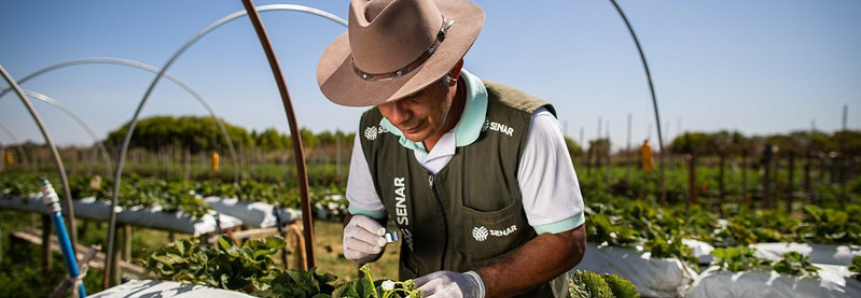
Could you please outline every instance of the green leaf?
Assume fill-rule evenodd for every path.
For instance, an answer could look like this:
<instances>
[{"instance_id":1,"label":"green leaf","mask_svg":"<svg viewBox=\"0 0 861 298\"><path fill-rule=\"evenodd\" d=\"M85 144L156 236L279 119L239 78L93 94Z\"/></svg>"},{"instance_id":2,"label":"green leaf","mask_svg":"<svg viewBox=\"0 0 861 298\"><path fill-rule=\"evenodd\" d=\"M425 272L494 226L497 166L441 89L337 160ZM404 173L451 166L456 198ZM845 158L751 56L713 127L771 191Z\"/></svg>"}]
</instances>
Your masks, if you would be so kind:
<instances>
[{"instance_id":1,"label":"green leaf","mask_svg":"<svg viewBox=\"0 0 861 298\"><path fill-rule=\"evenodd\" d=\"M613 293L609 286L600 275L586 271L577 270L571 277L569 288L569 293L572 298L613 298Z\"/></svg>"},{"instance_id":2,"label":"green leaf","mask_svg":"<svg viewBox=\"0 0 861 298\"><path fill-rule=\"evenodd\" d=\"M757 258L754 254L755 250L751 249L746 246L739 246L737 247L716 248L711 253L715 258L713 264L723 269L735 272L745 271L757 268L771 266L769 261Z\"/></svg>"},{"instance_id":3,"label":"green leaf","mask_svg":"<svg viewBox=\"0 0 861 298\"><path fill-rule=\"evenodd\" d=\"M796 252L787 252L782 255L782 259L774 265L774 270L779 273L795 276L817 276L820 268L813 265L809 262L809 257Z\"/></svg>"},{"instance_id":4,"label":"green leaf","mask_svg":"<svg viewBox=\"0 0 861 298\"><path fill-rule=\"evenodd\" d=\"M164 264L168 265L172 265L182 263L184 262L184 260L181 256L174 254L169 254L165 255L159 256L153 254L152 258Z\"/></svg>"},{"instance_id":5,"label":"green leaf","mask_svg":"<svg viewBox=\"0 0 861 298\"><path fill-rule=\"evenodd\" d=\"M857 273L861 273L861 256L856 256L853 258L852 265L848 266L848 270L851 272Z\"/></svg>"},{"instance_id":6,"label":"green leaf","mask_svg":"<svg viewBox=\"0 0 861 298\"><path fill-rule=\"evenodd\" d=\"M613 274L606 274L602 276L604 280L608 285L613 295L618 298L638 298L641 296L637 291L635 286L629 281L624 279L617 275Z\"/></svg>"}]
</instances>

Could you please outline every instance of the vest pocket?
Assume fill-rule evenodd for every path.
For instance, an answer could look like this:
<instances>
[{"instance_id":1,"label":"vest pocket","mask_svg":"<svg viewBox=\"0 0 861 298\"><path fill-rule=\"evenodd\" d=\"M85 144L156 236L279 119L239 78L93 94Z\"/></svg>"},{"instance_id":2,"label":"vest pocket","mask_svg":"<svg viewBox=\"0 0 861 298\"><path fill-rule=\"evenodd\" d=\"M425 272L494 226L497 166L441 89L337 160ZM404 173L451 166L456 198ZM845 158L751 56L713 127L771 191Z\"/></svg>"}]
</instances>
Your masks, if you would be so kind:
<instances>
[{"instance_id":1,"label":"vest pocket","mask_svg":"<svg viewBox=\"0 0 861 298\"><path fill-rule=\"evenodd\" d=\"M532 229L527 224L520 204L513 200L509 205L498 211L483 212L467 207L463 207L464 224L461 228L464 242L462 244L472 266L479 267L492 263L510 254L526 240L527 230Z\"/></svg>"}]
</instances>

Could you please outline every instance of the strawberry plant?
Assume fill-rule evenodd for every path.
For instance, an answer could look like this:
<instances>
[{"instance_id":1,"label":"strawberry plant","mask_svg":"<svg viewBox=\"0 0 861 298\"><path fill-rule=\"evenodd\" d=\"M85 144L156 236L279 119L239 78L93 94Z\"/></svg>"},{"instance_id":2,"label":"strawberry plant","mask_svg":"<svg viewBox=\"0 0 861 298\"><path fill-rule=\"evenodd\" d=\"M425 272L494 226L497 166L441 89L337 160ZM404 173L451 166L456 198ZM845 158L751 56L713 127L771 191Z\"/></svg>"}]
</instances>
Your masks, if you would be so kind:
<instances>
[{"instance_id":1,"label":"strawberry plant","mask_svg":"<svg viewBox=\"0 0 861 298\"><path fill-rule=\"evenodd\" d=\"M286 246L286 242L281 238L271 237L261 240L250 240L238 246L231 238L221 236L215 246L200 245L198 239L182 239L156 250L144 264L160 278L180 282L203 285L218 288L241 291L262 297L313 297L318 294L330 294L335 288L329 284L337 278L330 274L317 274L314 269L306 272L291 270L282 271L276 267L272 258L277 252Z\"/></svg>"},{"instance_id":2,"label":"strawberry plant","mask_svg":"<svg viewBox=\"0 0 861 298\"><path fill-rule=\"evenodd\" d=\"M691 248L687 246L681 241L683 239L677 235L675 236L671 236L669 240L659 237L645 241L643 245L644 250L649 251L652 258L677 258L692 268L698 269L698 259L694 257L691 251Z\"/></svg>"},{"instance_id":3,"label":"strawberry plant","mask_svg":"<svg viewBox=\"0 0 861 298\"><path fill-rule=\"evenodd\" d=\"M855 279L861 281L861 256L855 256L852 261L852 263L848 268L849 271L855 273L854 275Z\"/></svg>"},{"instance_id":4,"label":"strawberry plant","mask_svg":"<svg viewBox=\"0 0 861 298\"><path fill-rule=\"evenodd\" d=\"M590 241L600 244L607 243L608 245L626 247L633 247L639 239L639 234L633 229L625 225L613 224L608 216L604 214L596 213L598 214L590 214L588 219L589 223L587 226L587 236Z\"/></svg>"},{"instance_id":5,"label":"strawberry plant","mask_svg":"<svg viewBox=\"0 0 861 298\"><path fill-rule=\"evenodd\" d=\"M417 298L422 297L422 291L416 288L414 281L412 279L401 282L400 281L384 280L374 281L369 266L366 264L359 269L364 273L364 277L354 281L340 285L332 294L332 297L347 298Z\"/></svg>"},{"instance_id":6,"label":"strawberry plant","mask_svg":"<svg viewBox=\"0 0 861 298\"><path fill-rule=\"evenodd\" d=\"M232 239L222 236L214 246L201 245L198 239L180 239L153 252L144 265L160 278L179 282L204 285L211 287L245 292L258 297L278 298L329 298L334 297L345 298L421 298L421 291L416 288L413 280L399 281L386 280L374 281L368 265L361 267L366 277L335 286L336 276L328 273L318 274L315 268L305 271L288 269L280 270L273 261L273 256L287 245L282 238L272 237L261 240L250 240L238 246Z\"/></svg>"},{"instance_id":7,"label":"strawberry plant","mask_svg":"<svg viewBox=\"0 0 861 298\"><path fill-rule=\"evenodd\" d=\"M735 246L737 247L716 248L711 253L715 258L714 265L717 265L719 268L735 272L745 271L760 268L768 268L771 262L757 258L754 254L755 250L751 249L746 246Z\"/></svg>"},{"instance_id":8,"label":"strawberry plant","mask_svg":"<svg viewBox=\"0 0 861 298\"><path fill-rule=\"evenodd\" d=\"M809 257L793 251L782 254L782 259L773 265L773 269L778 273L787 274L794 276L818 276L818 271L820 268L815 266L810 263Z\"/></svg>"},{"instance_id":9,"label":"strawberry plant","mask_svg":"<svg viewBox=\"0 0 861 298\"><path fill-rule=\"evenodd\" d=\"M802 240L820 243L857 243L861 242L861 219L850 217L850 214L856 215L861 214L858 209L858 206L850 206L846 211L827 209L822 209L816 206L809 205L804 207L806 215L802 225L798 229L798 235Z\"/></svg>"},{"instance_id":10,"label":"strawberry plant","mask_svg":"<svg viewBox=\"0 0 861 298\"><path fill-rule=\"evenodd\" d=\"M848 266L848 270L851 272L857 273L861 273L861 256L856 256L853 258L852 265Z\"/></svg>"},{"instance_id":11,"label":"strawberry plant","mask_svg":"<svg viewBox=\"0 0 861 298\"><path fill-rule=\"evenodd\" d=\"M577 270L571 275L569 286L569 294L571 298L626 298L641 297L634 286L628 281L614 274L598 274L587 271Z\"/></svg>"}]
</instances>

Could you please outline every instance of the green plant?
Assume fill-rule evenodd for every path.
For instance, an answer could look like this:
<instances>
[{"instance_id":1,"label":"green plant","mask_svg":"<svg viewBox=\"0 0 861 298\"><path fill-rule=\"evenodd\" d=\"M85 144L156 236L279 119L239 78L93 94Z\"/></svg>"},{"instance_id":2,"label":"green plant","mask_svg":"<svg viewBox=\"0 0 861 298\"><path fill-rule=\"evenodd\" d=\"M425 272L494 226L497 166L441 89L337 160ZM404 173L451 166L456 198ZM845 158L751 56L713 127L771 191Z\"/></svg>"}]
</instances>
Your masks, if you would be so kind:
<instances>
[{"instance_id":1,"label":"green plant","mask_svg":"<svg viewBox=\"0 0 861 298\"><path fill-rule=\"evenodd\" d=\"M374 281L369 267L365 265L360 269L365 273L365 277L335 286L336 276L328 273L318 274L315 267L307 271L287 269L282 271L274 263L273 256L287 245L282 238L272 237L261 240L249 240L239 246L230 238L221 236L215 246L201 245L198 239L181 239L156 250L145 263L146 267L151 270L160 278L180 282L205 285L212 287L245 292L258 297L315 298L382 298L421 297L421 291L416 288L413 280L399 281L386 280Z\"/></svg>"},{"instance_id":2,"label":"green plant","mask_svg":"<svg viewBox=\"0 0 861 298\"><path fill-rule=\"evenodd\" d=\"M848 212L830 209L824 209L811 205L803 207L806 215L802 225L798 229L799 238L806 241L811 241L819 243L856 243L861 242L861 219L855 218L850 218L850 213L855 215L860 214L856 206L851 206L846 209Z\"/></svg>"},{"instance_id":3,"label":"green plant","mask_svg":"<svg viewBox=\"0 0 861 298\"><path fill-rule=\"evenodd\" d=\"M369 265L365 264L360 269L365 275L365 277L339 286L332 294L332 297L347 298L381 298L402 297L417 298L422 296L422 291L416 288L414 280L410 279L402 282L390 280L384 280L374 281ZM404 296L399 295L401 292Z\"/></svg>"},{"instance_id":4,"label":"green plant","mask_svg":"<svg viewBox=\"0 0 861 298\"><path fill-rule=\"evenodd\" d=\"M861 256L855 256L852 261L852 265L848 266L848 270L851 272L857 273L861 273Z\"/></svg>"},{"instance_id":5,"label":"green plant","mask_svg":"<svg viewBox=\"0 0 861 298\"><path fill-rule=\"evenodd\" d=\"M755 250L751 249L746 246L738 246L736 247L716 248L710 253L716 258L714 262L719 268L735 272L745 271L758 268L766 268L770 266L770 261L757 258L754 254Z\"/></svg>"},{"instance_id":6,"label":"green plant","mask_svg":"<svg viewBox=\"0 0 861 298\"><path fill-rule=\"evenodd\" d=\"M809 262L809 257L793 251L782 254L782 259L773 265L773 269L778 273L787 274L794 276L818 276L818 271L820 268L813 265Z\"/></svg>"},{"instance_id":7,"label":"green plant","mask_svg":"<svg viewBox=\"0 0 861 298\"><path fill-rule=\"evenodd\" d=\"M612 223L609 216L604 214L596 213L588 215L589 225L587 225L587 236L590 241L600 244L605 243L614 246L631 247L639 241L639 233L626 225L616 224Z\"/></svg>"},{"instance_id":8,"label":"green plant","mask_svg":"<svg viewBox=\"0 0 861 298\"><path fill-rule=\"evenodd\" d=\"M613 298L614 296L612 291L609 286L599 274L578 270L572 275L569 287L569 293L572 298Z\"/></svg>"},{"instance_id":9,"label":"green plant","mask_svg":"<svg viewBox=\"0 0 861 298\"><path fill-rule=\"evenodd\" d=\"M635 286L629 281L615 274L606 274L602 276L609 286L614 296L621 298L640 297L640 295L637 291Z\"/></svg>"},{"instance_id":10,"label":"green plant","mask_svg":"<svg viewBox=\"0 0 861 298\"><path fill-rule=\"evenodd\" d=\"M580 270L576 270L572 275L570 279L569 290L570 297L575 298L639 298L640 296L635 287L628 281L614 274L597 274L592 272Z\"/></svg>"},{"instance_id":11,"label":"green plant","mask_svg":"<svg viewBox=\"0 0 861 298\"><path fill-rule=\"evenodd\" d=\"M198 239L182 239L156 250L147 261L146 266L158 276L170 280L232 290L239 290L265 297L313 297L307 294L331 293L334 287L327 285L336 278L329 274L318 275L313 269L307 272L299 272L292 270L282 271L276 267L272 259L277 252L285 247L286 243L282 238L270 237L263 240L248 240L240 246L229 238L221 236L216 246L205 246L200 244Z\"/></svg>"},{"instance_id":12,"label":"green plant","mask_svg":"<svg viewBox=\"0 0 861 298\"><path fill-rule=\"evenodd\" d=\"M305 272L297 270L288 270L278 273L267 290L253 292L252 294L259 297L284 298L298 298L313 297L317 298L330 297L335 288L330 284L338 278L332 274L326 273L321 275L316 272L316 268L312 268Z\"/></svg>"},{"instance_id":13,"label":"green plant","mask_svg":"<svg viewBox=\"0 0 861 298\"><path fill-rule=\"evenodd\" d=\"M692 249L684 244L680 235L671 235L669 239L660 238L656 238L645 241L643 245L643 248L651 253L651 258L677 258L689 266L695 269L699 269L698 263L698 259L694 257L691 251Z\"/></svg>"}]
</instances>

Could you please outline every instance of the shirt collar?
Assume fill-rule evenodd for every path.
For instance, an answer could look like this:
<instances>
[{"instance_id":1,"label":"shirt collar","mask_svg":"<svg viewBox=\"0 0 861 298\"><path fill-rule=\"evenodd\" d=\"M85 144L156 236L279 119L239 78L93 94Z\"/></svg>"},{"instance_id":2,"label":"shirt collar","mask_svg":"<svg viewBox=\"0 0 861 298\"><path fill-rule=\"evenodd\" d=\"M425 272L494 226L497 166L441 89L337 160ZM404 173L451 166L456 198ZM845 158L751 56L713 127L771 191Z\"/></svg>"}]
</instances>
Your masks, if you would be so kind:
<instances>
[{"instance_id":1,"label":"shirt collar","mask_svg":"<svg viewBox=\"0 0 861 298\"><path fill-rule=\"evenodd\" d=\"M464 79L466 90L466 101L464 110L458 123L455 128L455 142L457 147L461 147L469 145L476 141L480 135L485 121L488 102L488 96L486 88L481 79L470 73L466 69L462 69L460 74ZM422 142L413 142L405 138L400 130L396 127L387 119L383 118L380 122L380 125L387 129L391 133L400 137L399 142L403 147L412 150L418 150L426 155L427 152Z\"/></svg>"}]
</instances>

